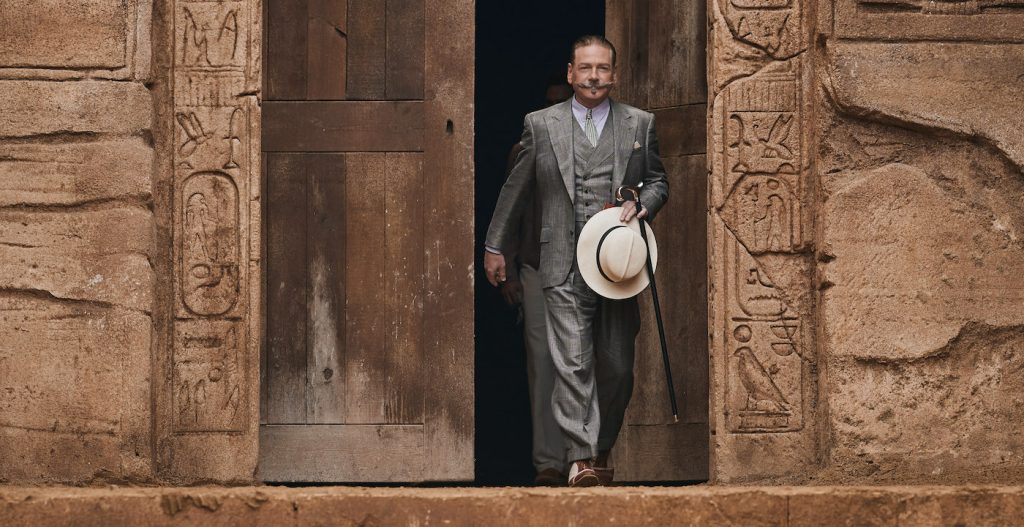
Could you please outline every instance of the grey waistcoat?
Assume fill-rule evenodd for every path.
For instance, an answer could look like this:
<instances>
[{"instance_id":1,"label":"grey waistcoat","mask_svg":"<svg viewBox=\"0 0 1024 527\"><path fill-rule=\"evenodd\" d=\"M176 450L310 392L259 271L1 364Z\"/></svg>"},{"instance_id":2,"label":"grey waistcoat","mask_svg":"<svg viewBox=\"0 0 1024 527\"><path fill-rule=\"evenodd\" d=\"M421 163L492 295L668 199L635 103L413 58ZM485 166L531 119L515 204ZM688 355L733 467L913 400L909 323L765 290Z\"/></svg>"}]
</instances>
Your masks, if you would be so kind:
<instances>
[{"instance_id":1,"label":"grey waistcoat","mask_svg":"<svg viewBox=\"0 0 1024 527\"><path fill-rule=\"evenodd\" d=\"M578 122L573 117L573 135L575 159L575 222L584 223L604 208L605 203L612 201L612 191L611 187L614 164L614 124L610 113L599 137L597 146L593 148Z\"/></svg>"}]
</instances>

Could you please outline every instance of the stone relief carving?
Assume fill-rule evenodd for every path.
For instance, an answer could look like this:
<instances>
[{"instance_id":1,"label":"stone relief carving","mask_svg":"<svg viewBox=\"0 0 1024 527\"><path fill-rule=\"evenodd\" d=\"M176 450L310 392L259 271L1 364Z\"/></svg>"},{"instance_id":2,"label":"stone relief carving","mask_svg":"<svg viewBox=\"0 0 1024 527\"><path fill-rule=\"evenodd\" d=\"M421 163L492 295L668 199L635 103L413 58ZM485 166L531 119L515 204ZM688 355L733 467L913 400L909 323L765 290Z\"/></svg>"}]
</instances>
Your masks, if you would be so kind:
<instances>
[{"instance_id":1,"label":"stone relief carving","mask_svg":"<svg viewBox=\"0 0 1024 527\"><path fill-rule=\"evenodd\" d=\"M803 426L803 400L804 368L800 338L801 319L787 304L782 295L753 258L738 241L730 240L725 256L729 272L726 285L730 316L727 320L726 342L728 355L726 362L726 418L729 431L735 433L768 432L789 432L801 430Z\"/></svg>"},{"instance_id":2,"label":"stone relief carving","mask_svg":"<svg viewBox=\"0 0 1024 527\"><path fill-rule=\"evenodd\" d=\"M734 38L764 50L771 57L781 59L792 57L802 50L800 34L802 12L800 4L794 0L720 0L722 13Z\"/></svg>"},{"instance_id":3,"label":"stone relief carving","mask_svg":"<svg viewBox=\"0 0 1024 527\"><path fill-rule=\"evenodd\" d=\"M242 429L241 386L243 376L239 366L243 363L239 355L244 347L240 323L229 321L207 322L191 321L178 324L173 374L174 414L175 430L182 432L205 431L238 431Z\"/></svg>"},{"instance_id":4,"label":"stone relief carving","mask_svg":"<svg viewBox=\"0 0 1024 527\"><path fill-rule=\"evenodd\" d=\"M247 396L248 333L249 262L254 245L249 238L253 176L249 160L251 102L247 101L245 90L249 55L249 2L230 1L178 0L175 7L174 104L176 148L174 154L174 231L176 316L172 395L174 403L173 431L178 432L219 432L244 430L247 425Z\"/></svg>"},{"instance_id":5,"label":"stone relief carving","mask_svg":"<svg viewBox=\"0 0 1024 527\"><path fill-rule=\"evenodd\" d=\"M1024 42L1024 33L1020 29L1024 24L1024 0L835 0L835 31L839 37L879 40L971 40Z\"/></svg>"},{"instance_id":6,"label":"stone relief carving","mask_svg":"<svg viewBox=\"0 0 1024 527\"><path fill-rule=\"evenodd\" d=\"M722 152L722 195L726 196L721 212L723 220L749 252L756 255L768 252L781 253L795 253L803 247L801 223L803 147L800 122L801 114L799 101L801 96L797 74L799 61L794 59L783 63L775 63L753 77L732 83L722 94L725 109Z\"/></svg>"},{"instance_id":7,"label":"stone relief carving","mask_svg":"<svg viewBox=\"0 0 1024 527\"><path fill-rule=\"evenodd\" d=\"M245 65L244 44L248 43L245 31L245 2L180 2L179 15L180 47L178 60L181 65L200 68L241 67Z\"/></svg>"},{"instance_id":8,"label":"stone relief carving","mask_svg":"<svg viewBox=\"0 0 1024 527\"><path fill-rule=\"evenodd\" d=\"M782 267L783 274L802 272L807 244L803 213L807 172L803 125L802 57L792 57L804 46L800 3L790 0L729 0L721 9L733 38L759 48L773 60L752 75L732 81L719 93L716 177L717 214L720 220L719 263L723 270L717 309L724 313L720 356L724 372L724 418L726 431L734 434L799 432L805 428L805 394L813 348L803 335L805 306L791 306L790 296L803 292L781 290L758 259L768 255L794 263ZM802 283L787 276L786 287Z\"/></svg>"},{"instance_id":9,"label":"stone relief carving","mask_svg":"<svg viewBox=\"0 0 1024 527\"><path fill-rule=\"evenodd\" d=\"M193 313L199 315L219 315L228 312L238 300L240 265L239 257L238 192L233 182L225 173L211 172L202 172L191 175L183 182L181 196L186 201L180 205L184 212L183 229L183 244L181 248L183 300L187 308Z\"/></svg>"},{"instance_id":10,"label":"stone relief carving","mask_svg":"<svg viewBox=\"0 0 1024 527\"><path fill-rule=\"evenodd\" d=\"M975 15L990 10L1017 8L1024 8L1024 0L858 0L860 4L868 8L875 8L888 11L899 11L916 10L922 14L963 15Z\"/></svg>"}]
</instances>

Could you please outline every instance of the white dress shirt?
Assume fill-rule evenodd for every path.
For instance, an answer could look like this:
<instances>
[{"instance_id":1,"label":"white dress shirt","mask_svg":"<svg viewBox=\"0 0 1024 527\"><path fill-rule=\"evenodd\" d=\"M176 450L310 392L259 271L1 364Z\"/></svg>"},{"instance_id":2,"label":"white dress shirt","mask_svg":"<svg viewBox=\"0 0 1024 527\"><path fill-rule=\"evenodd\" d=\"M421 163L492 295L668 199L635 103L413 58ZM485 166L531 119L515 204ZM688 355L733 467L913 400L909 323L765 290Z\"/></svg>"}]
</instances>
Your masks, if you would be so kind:
<instances>
[{"instance_id":1,"label":"white dress shirt","mask_svg":"<svg viewBox=\"0 0 1024 527\"><path fill-rule=\"evenodd\" d=\"M607 120L610 110L610 100L607 98L597 106L592 109L592 119L596 127L599 137ZM571 105L572 111L582 130L585 130L585 124L588 108L579 103L574 95L571 99Z\"/></svg>"}]
</instances>

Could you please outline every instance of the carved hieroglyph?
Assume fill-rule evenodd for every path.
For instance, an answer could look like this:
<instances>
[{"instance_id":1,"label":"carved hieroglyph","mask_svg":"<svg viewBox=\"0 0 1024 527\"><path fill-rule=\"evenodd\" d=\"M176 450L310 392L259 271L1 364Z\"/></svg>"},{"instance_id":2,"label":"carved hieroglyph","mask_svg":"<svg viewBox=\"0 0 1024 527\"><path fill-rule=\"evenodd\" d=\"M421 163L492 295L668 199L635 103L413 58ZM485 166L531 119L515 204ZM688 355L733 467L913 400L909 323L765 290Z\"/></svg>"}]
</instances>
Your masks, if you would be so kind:
<instances>
[{"instance_id":1,"label":"carved hieroglyph","mask_svg":"<svg viewBox=\"0 0 1024 527\"><path fill-rule=\"evenodd\" d=\"M252 295L259 282L250 275L258 258L258 232L251 227L257 224L259 188L258 169L252 162L254 136L252 123L257 106L245 88L258 80L258 72L253 66L251 21L253 6L250 2L177 0L174 7L174 203L173 207L175 319L172 370L172 428L175 433L247 431L249 424L252 368L256 367L256 348L249 336L255 334Z\"/></svg>"},{"instance_id":2,"label":"carved hieroglyph","mask_svg":"<svg viewBox=\"0 0 1024 527\"><path fill-rule=\"evenodd\" d=\"M756 257L760 255L782 255L794 263L774 271L798 274L803 267L801 251L805 248L803 212L806 149L802 132L802 92L800 78L801 58L771 63L753 76L732 82L719 96L721 128L717 172L717 189L712 193L722 200L717 213L724 227L719 234L719 263L724 268L718 301L724 311L724 408L728 432L795 432L803 428L806 348L801 335L803 324L798 306L791 306L787 297L795 293L782 291Z\"/></svg>"},{"instance_id":3,"label":"carved hieroglyph","mask_svg":"<svg viewBox=\"0 0 1024 527\"><path fill-rule=\"evenodd\" d=\"M712 326L712 409L717 433L713 435L712 480L722 482L802 474L815 458L816 349L814 340L813 227L813 187L811 183L810 80L806 6L798 0L714 0L709 7L714 15L709 86L715 93L708 137L711 168L709 234L711 241L710 267ZM737 56L746 57L741 75L735 66Z\"/></svg>"}]
</instances>

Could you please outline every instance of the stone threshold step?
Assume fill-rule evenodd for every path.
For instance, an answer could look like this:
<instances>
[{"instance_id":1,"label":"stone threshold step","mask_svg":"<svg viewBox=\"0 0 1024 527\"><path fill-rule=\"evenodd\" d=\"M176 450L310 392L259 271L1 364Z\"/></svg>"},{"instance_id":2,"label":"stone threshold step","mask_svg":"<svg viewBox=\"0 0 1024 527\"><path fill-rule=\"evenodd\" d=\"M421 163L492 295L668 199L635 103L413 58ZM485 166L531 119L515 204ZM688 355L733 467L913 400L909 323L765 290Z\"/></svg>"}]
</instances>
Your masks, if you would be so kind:
<instances>
[{"instance_id":1,"label":"stone threshold step","mask_svg":"<svg viewBox=\"0 0 1024 527\"><path fill-rule=\"evenodd\" d=\"M115 526L120 525L289 526L296 525L383 526L586 526L590 525L669 526L775 526L792 527L838 525L935 526L999 526L1024 525L1024 486L749 487L704 485L691 487L618 487L589 489L360 487L116 487L94 488L60 487L0 487L0 526Z\"/></svg>"}]
</instances>

